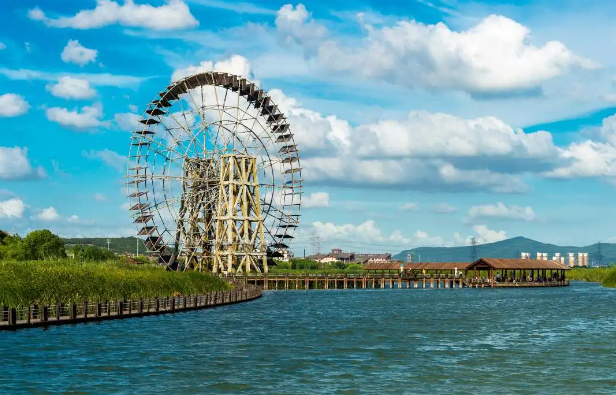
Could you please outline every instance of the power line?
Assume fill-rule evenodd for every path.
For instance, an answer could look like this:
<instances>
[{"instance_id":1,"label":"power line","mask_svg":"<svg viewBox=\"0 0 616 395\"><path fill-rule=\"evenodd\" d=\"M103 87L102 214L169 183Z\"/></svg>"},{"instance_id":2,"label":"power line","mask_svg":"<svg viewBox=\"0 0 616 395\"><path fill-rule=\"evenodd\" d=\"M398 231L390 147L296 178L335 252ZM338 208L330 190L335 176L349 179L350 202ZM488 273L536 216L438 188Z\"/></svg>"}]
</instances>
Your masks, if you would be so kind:
<instances>
[{"instance_id":1,"label":"power line","mask_svg":"<svg viewBox=\"0 0 616 395\"><path fill-rule=\"evenodd\" d=\"M470 258L471 262L475 262L477 259L477 242L475 237L472 237L470 241L471 246L470 251Z\"/></svg>"},{"instance_id":2,"label":"power line","mask_svg":"<svg viewBox=\"0 0 616 395\"><path fill-rule=\"evenodd\" d=\"M321 240L320 237L316 231L315 229L311 234L311 238L310 238L313 251L313 255L319 254L320 252L320 244Z\"/></svg>"}]
</instances>

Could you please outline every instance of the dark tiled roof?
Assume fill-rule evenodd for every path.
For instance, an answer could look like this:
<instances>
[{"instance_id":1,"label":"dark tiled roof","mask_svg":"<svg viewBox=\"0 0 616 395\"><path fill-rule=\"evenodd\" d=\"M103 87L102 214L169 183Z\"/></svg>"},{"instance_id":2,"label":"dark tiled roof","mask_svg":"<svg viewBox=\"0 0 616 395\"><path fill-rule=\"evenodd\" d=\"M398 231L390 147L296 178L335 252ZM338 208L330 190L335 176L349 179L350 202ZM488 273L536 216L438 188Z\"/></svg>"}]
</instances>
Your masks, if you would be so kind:
<instances>
[{"instance_id":1,"label":"dark tiled roof","mask_svg":"<svg viewBox=\"0 0 616 395\"><path fill-rule=\"evenodd\" d=\"M562 263L550 260L524 259L514 259L492 258L482 258L472 263L471 268L481 263L486 264L494 269L503 270L505 269L510 270L569 270L570 268Z\"/></svg>"}]
</instances>

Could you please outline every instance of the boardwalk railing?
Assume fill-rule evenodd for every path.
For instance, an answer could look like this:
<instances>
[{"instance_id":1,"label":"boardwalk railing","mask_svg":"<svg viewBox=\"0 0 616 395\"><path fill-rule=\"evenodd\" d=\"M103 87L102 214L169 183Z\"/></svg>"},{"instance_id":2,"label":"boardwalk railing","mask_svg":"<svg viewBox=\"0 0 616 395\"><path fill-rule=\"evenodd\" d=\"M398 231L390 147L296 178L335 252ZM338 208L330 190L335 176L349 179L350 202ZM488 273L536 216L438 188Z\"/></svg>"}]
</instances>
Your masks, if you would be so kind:
<instances>
[{"instance_id":1,"label":"boardwalk railing","mask_svg":"<svg viewBox=\"0 0 616 395\"><path fill-rule=\"evenodd\" d=\"M235 281L258 286L265 290L332 289L390 289L463 288L489 288L512 287L545 287L566 286L570 285L567 280L543 282L498 282L486 278L480 279L466 278L460 275L448 274L429 274L415 273L409 277L407 274L391 273L334 274L318 274L250 273L233 277Z\"/></svg>"},{"instance_id":2,"label":"boardwalk railing","mask_svg":"<svg viewBox=\"0 0 616 395\"><path fill-rule=\"evenodd\" d=\"M212 292L206 294L174 297L150 298L143 299L92 303L86 301L76 304L59 304L52 306L41 306L33 305L25 307L10 308L4 307L0 308L0 330L11 330L24 328L77 323L145 316L208 308L238 303L255 299L261 297L261 288L248 284L236 284L236 288L231 290Z\"/></svg>"}]
</instances>

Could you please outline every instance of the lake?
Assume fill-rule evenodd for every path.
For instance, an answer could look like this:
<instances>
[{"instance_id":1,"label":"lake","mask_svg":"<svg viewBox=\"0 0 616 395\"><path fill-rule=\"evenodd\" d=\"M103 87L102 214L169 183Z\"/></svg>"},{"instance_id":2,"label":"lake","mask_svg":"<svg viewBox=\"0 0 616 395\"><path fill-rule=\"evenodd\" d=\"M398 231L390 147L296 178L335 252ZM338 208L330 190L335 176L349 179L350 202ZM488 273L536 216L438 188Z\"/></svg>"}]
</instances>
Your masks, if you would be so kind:
<instances>
[{"instance_id":1,"label":"lake","mask_svg":"<svg viewBox=\"0 0 616 395\"><path fill-rule=\"evenodd\" d=\"M269 291L257 301L219 308L168 315L0 333L0 393L56 393L69 391L94 394L227 394L231 393L272 394L340 394L371 393L375 394L540 393L578 394L613 393L616 386L616 290L604 289L596 284L574 283L570 287L525 289L353 290Z\"/></svg>"}]
</instances>

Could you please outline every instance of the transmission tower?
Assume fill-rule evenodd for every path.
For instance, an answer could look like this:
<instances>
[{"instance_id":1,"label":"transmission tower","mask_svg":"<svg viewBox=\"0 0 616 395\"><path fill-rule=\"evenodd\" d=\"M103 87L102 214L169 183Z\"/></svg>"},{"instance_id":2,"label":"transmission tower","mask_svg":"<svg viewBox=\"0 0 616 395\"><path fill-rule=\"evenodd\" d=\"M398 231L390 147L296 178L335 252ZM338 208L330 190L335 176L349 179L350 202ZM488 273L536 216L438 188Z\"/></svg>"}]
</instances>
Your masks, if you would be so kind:
<instances>
[{"instance_id":1,"label":"transmission tower","mask_svg":"<svg viewBox=\"0 0 616 395\"><path fill-rule=\"evenodd\" d=\"M320 237L316 231L317 230L314 230L311 235L311 243L313 251L313 255L319 254L320 252Z\"/></svg>"},{"instance_id":2,"label":"transmission tower","mask_svg":"<svg viewBox=\"0 0 616 395\"><path fill-rule=\"evenodd\" d=\"M471 262L473 262L477 260L477 242L475 237L472 237L470 241L471 246L470 251L470 258Z\"/></svg>"},{"instance_id":3,"label":"transmission tower","mask_svg":"<svg viewBox=\"0 0 616 395\"><path fill-rule=\"evenodd\" d=\"M596 264L597 266L601 266L603 265L603 261L602 248L601 242L598 242L597 246L596 257Z\"/></svg>"}]
</instances>

